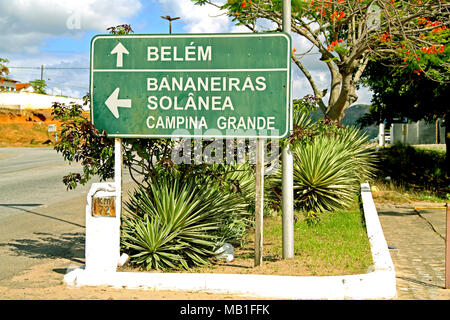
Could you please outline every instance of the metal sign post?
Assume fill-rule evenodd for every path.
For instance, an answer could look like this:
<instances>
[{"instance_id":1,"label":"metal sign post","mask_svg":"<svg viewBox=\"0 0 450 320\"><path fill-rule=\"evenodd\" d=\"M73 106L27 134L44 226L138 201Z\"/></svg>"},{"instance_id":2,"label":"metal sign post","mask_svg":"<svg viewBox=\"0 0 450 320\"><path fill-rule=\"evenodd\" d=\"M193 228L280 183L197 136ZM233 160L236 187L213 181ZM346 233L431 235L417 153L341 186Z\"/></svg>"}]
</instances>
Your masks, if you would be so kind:
<instances>
[{"instance_id":1,"label":"metal sign post","mask_svg":"<svg viewBox=\"0 0 450 320\"><path fill-rule=\"evenodd\" d=\"M121 216L122 200L122 165L123 161L122 148L122 139L118 138L115 138L115 146L114 151L115 161L115 165L114 178L116 194L116 214L118 215L119 219L119 221Z\"/></svg>"},{"instance_id":2,"label":"metal sign post","mask_svg":"<svg viewBox=\"0 0 450 320\"><path fill-rule=\"evenodd\" d=\"M262 139L257 139L256 144L256 192L255 215L255 252L254 265L258 266L262 265L263 249L263 218L264 196L264 155L265 141Z\"/></svg>"},{"instance_id":3,"label":"metal sign post","mask_svg":"<svg viewBox=\"0 0 450 320\"><path fill-rule=\"evenodd\" d=\"M445 264L445 287L446 289L450 289L450 216L449 203L446 203L446 243Z\"/></svg>"},{"instance_id":4,"label":"metal sign post","mask_svg":"<svg viewBox=\"0 0 450 320\"><path fill-rule=\"evenodd\" d=\"M294 256L294 215L293 202L294 198L293 193L293 155L288 144L282 148L282 241L283 253L282 255L284 259L293 258ZM283 0L283 32L290 34L291 32L291 0ZM292 115L290 118L290 130L292 130L293 122Z\"/></svg>"}]
</instances>

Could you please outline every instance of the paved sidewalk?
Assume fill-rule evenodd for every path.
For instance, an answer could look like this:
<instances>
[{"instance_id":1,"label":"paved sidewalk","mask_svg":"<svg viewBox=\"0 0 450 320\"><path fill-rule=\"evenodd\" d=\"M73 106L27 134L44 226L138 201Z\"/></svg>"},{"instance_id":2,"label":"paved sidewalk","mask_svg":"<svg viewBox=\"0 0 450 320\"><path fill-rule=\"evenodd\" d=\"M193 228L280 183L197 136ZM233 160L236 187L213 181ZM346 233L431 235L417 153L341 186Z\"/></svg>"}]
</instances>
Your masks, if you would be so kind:
<instances>
[{"instance_id":1,"label":"paved sidewalk","mask_svg":"<svg viewBox=\"0 0 450 320\"><path fill-rule=\"evenodd\" d=\"M414 204L394 205L376 204L379 217L388 246L395 247L389 250L395 266L397 282L397 299L408 300L450 300L450 289L445 289L445 210L414 210ZM432 206L428 203L421 206Z\"/></svg>"}]
</instances>

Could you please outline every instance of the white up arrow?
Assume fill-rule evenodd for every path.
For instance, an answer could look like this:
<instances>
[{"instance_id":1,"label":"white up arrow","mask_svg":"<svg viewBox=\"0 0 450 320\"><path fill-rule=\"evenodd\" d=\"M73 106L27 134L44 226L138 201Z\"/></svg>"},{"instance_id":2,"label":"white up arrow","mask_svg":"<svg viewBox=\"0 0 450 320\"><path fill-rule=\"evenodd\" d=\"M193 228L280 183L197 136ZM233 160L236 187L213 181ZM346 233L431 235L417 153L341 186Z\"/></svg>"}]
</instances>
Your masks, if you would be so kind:
<instances>
[{"instance_id":1,"label":"white up arrow","mask_svg":"<svg viewBox=\"0 0 450 320\"><path fill-rule=\"evenodd\" d=\"M112 113L116 118L119 118L119 114L118 109L119 107L130 108L131 108L131 99L118 99L120 88L116 88L113 92L108 98L105 102L106 105Z\"/></svg>"},{"instance_id":2,"label":"white up arrow","mask_svg":"<svg viewBox=\"0 0 450 320\"><path fill-rule=\"evenodd\" d=\"M119 42L111 52L111 54L117 54L117 59L116 66L118 67L122 67L123 65L123 54L129 54L128 50Z\"/></svg>"}]
</instances>

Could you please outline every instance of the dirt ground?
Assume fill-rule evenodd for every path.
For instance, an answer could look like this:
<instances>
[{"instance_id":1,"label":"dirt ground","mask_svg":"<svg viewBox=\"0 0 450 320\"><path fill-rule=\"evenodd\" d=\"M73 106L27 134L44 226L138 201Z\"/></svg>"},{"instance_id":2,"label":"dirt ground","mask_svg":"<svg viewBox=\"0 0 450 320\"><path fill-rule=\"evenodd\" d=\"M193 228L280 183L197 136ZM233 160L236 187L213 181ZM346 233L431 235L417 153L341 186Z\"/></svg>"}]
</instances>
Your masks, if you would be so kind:
<instances>
[{"instance_id":1,"label":"dirt ground","mask_svg":"<svg viewBox=\"0 0 450 320\"><path fill-rule=\"evenodd\" d=\"M73 288L63 282L64 276L70 268L76 268L83 265L84 259L78 258L79 263L74 263L73 259L57 258L59 259L44 259L38 264L7 281L3 281L0 287L0 299L17 300L59 300L143 300L229 300L262 299L257 297L201 292L161 291L116 288L108 287L89 287ZM309 262L308 257L298 256L288 260L283 260L280 256L268 253L273 252L275 243L264 241L263 265L254 268L254 252L253 241L249 241L244 247L235 251L235 259L231 262L219 261L213 266L191 270L186 272L249 274L284 275L307 276L314 275L308 266ZM326 275L339 275L341 270L333 268L325 268L321 270L315 267L315 271ZM126 265L117 269L120 272L143 272ZM254 235L250 234L250 238Z\"/></svg>"},{"instance_id":2,"label":"dirt ground","mask_svg":"<svg viewBox=\"0 0 450 320\"><path fill-rule=\"evenodd\" d=\"M75 267L72 261L62 259L58 259L34 266L29 270L22 274L11 279L6 286L0 286L0 299L13 300L117 300L224 300L261 299L256 297L245 297L234 295L217 294L201 292L161 291L131 289L115 288L105 286L95 287L69 287L63 282L63 278L66 272L68 267Z\"/></svg>"}]
</instances>

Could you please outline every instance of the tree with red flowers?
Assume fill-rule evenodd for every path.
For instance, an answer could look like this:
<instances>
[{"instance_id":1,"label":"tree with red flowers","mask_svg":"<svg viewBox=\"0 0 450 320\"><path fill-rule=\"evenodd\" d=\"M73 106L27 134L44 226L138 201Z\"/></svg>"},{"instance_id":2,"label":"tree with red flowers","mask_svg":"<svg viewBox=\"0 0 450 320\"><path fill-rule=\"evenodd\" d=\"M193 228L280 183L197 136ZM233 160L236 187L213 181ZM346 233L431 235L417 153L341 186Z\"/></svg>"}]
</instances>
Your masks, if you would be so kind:
<instances>
[{"instance_id":1,"label":"tree with red flowers","mask_svg":"<svg viewBox=\"0 0 450 320\"><path fill-rule=\"evenodd\" d=\"M9 61L7 59L1 58L0 59L0 76L7 75L9 74L9 70L6 65Z\"/></svg>"},{"instance_id":2,"label":"tree with red flowers","mask_svg":"<svg viewBox=\"0 0 450 320\"><path fill-rule=\"evenodd\" d=\"M450 62L444 59L450 32L449 1L441 0L292 0L292 31L308 40L311 45L307 48L297 48L291 55L293 61L307 79L324 115L339 121L343 118L344 110L357 100L357 86L369 60L385 60L394 61L395 68L403 68L437 81L450 81ZM282 0L229 0L221 6L209 0L191 0L200 5L209 4L224 10L237 24L247 26L252 32L258 32L257 21L265 19L274 23L274 31L281 31L282 21ZM310 72L304 65L304 56L314 50L319 54L321 60L326 66L330 75L330 82L327 88L320 88ZM427 68L430 60L438 60L443 67L444 72L437 73L435 68ZM328 101L324 100L329 91Z\"/></svg>"}]
</instances>

